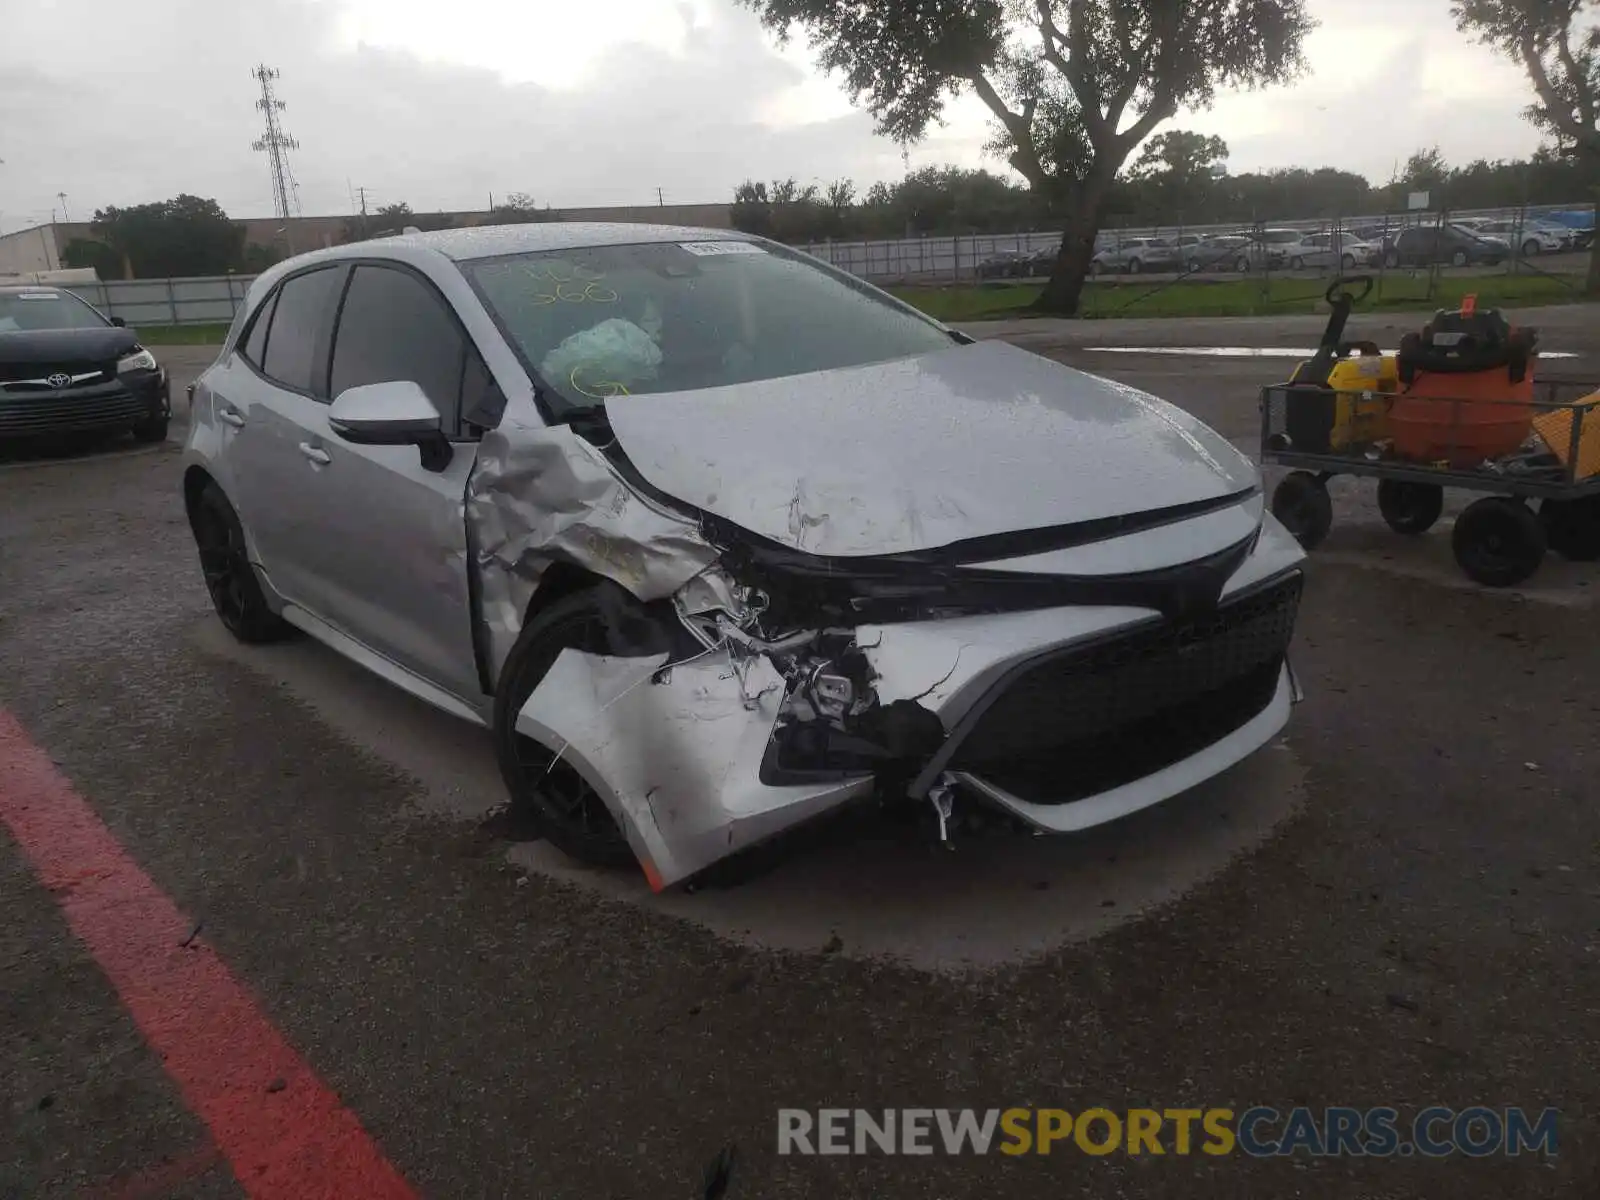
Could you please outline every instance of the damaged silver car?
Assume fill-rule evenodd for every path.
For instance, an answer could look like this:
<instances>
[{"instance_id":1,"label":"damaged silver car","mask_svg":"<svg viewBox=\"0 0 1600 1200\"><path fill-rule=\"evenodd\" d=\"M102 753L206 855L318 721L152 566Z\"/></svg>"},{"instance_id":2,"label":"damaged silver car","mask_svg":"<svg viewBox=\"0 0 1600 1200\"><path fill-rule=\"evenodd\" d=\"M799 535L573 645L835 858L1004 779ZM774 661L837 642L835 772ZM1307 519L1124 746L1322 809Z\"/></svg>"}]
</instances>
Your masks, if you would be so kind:
<instances>
[{"instance_id":1,"label":"damaged silver car","mask_svg":"<svg viewBox=\"0 0 1600 1200\"><path fill-rule=\"evenodd\" d=\"M1299 695L1286 657L1301 589L1301 549L1265 510L1257 471L1229 442L1162 400L997 342L974 343L860 281L783 246L722 231L554 223L402 235L297 257L258 278L216 361L195 385L183 491L206 583L221 621L245 642L302 630L441 709L491 727L511 800L555 846L592 864L637 863L657 890L858 799L925 805L945 829L959 807L994 813L1043 833L1079 830L1148 807L1228 768L1276 736Z\"/></svg>"}]
</instances>

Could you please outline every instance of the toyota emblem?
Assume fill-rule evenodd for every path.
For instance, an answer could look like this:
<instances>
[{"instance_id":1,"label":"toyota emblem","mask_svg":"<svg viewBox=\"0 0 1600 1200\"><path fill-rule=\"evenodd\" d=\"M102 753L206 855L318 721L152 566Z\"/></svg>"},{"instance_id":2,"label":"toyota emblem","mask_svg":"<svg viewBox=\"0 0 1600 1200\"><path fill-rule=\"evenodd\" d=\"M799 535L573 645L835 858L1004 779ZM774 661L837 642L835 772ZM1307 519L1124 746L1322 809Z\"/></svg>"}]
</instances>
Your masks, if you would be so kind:
<instances>
[{"instance_id":1,"label":"toyota emblem","mask_svg":"<svg viewBox=\"0 0 1600 1200\"><path fill-rule=\"evenodd\" d=\"M45 381L50 387L58 389L68 387L72 381L71 376L65 373L58 372L47 376Z\"/></svg>"}]
</instances>

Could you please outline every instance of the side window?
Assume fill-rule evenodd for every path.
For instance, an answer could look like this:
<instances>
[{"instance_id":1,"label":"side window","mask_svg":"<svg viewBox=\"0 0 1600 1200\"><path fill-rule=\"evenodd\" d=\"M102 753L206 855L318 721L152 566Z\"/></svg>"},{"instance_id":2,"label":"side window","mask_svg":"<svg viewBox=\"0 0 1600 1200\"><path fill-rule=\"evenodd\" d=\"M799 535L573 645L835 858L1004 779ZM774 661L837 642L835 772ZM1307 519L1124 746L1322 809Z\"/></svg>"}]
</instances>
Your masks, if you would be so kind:
<instances>
[{"instance_id":1,"label":"side window","mask_svg":"<svg viewBox=\"0 0 1600 1200\"><path fill-rule=\"evenodd\" d=\"M462 403L461 418L463 431L474 438L487 430L497 428L505 406L505 396L475 349L469 349L465 359L462 383Z\"/></svg>"},{"instance_id":2,"label":"side window","mask_svg":"<svg viewBox=\"0 0 1600 1200\"><path fill-rule=\"evenodd\" d=\"M345 297L334 342L329 390L334 398L350 387L405 380L419 385L440 412L447 433L459 429L465 340L451 312L429 285L407 271L363 264L356 267Z\"/></svg>"},{"instance_id":3,"label":"side window","mask_svg":"<svg viewBox=\"0 0 1600 1200\"><path fill-rule=\"evenodd\" d=\"M259 308L240 352L250 363L258 368L262 366L269 327L279 294L275 290Z\"/></svg>"},{"instance_id":4,"label":"side window","mask_svg":"<svg viewBox=\"0 0 1600 1200\"><path fill-rule=\"evenodd\" d=\"M324 268L291 278L280 287L262 363L262 370L271 379L293 389L320 394L322 390L313 377L319 345L329 320L332 300L344 273L338 268Z\"/></svg>"}]
</instances>

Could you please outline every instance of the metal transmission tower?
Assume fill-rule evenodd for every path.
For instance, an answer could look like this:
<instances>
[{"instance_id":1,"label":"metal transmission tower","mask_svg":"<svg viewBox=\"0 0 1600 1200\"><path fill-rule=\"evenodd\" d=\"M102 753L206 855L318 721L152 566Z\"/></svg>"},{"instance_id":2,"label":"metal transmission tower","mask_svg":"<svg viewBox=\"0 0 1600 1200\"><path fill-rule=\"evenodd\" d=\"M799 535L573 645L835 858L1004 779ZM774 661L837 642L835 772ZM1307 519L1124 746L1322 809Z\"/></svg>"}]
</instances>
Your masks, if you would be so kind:
<instances>
[{"instance_id":1,"label":"metal transmission tower","mask_svg":"<svg viewBox=\"0 0 1600 1200\"><path fill-rule=\"evenodd\" d=\"M298 142L283 132L278 118L286 105L274 95L273 83L279 76L279 71L259 64L252 72L252 76L260 82L261 98L256 101L256 107L264 113L266 125L265 135L253 143L252 148L268 155L274 193L276 215L281 219L288 219L299 205L291 200L292 173L287 162L286 151L299 148Z\"/></svg>"}]
</instances>

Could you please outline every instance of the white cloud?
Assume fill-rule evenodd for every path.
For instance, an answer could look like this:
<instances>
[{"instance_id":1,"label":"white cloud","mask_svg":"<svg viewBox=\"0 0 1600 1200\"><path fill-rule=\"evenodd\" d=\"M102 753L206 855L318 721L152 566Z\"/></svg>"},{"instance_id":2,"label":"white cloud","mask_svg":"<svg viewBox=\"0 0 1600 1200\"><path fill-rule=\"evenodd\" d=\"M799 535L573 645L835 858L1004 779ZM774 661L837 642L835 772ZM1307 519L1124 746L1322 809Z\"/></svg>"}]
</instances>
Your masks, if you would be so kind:
<instances>
[{"instance_id":1,"label":"white cloud","mask_svg":"<svg viewBox=\"0 0 1600 1200\"><path fill-rule=\"evenodd\" d=\"M531 82L547 88L606 87L611 80L594 69L618 43L631 43L681 56L697 25L717 15L714 0L585 0L580 5L544 0L514 6L501 0L454 0L447 6L416 0L341 0L338 22L339 40L348 49L362 43L412 53L427 61L486 67L510 82Z\"/></svg>"},{"instance_id":2,"label":"white cloud","mask_svg":"<svg viewBox=\"0 0 1600 1200\"><path fill-rule=\"evenodd\" d=\"M873 135L871 118L853 107L836 80L819 75L803 42L778 49L753 15L730 0L452 0L446 7L413 0L256 0L248 6L209 0L7 0L0 71L0 230L46 218L63 190L72 215L189 192L214 197L234 215L262 215L272 208L265 160L249 146L261 132L250 68L263 61L280 68L285 127L302 145L291 157L305 212L349 211L351 186L364 185L376 204L404 200L417 209L475 207L515 189L557 206L650 203L659 187L672 202L720 202L744 177L855 178L862 188L903 171L902 149ZM1314 72L1291 87L1221 97L1212 112L1180 118L1179 125L1220 133L1230 142L1235 172L1284 165L1342 165L1378 178L1417 147L1438 143L1452 161L1527 154L1537 139L1519 115L1528 91L1515 67L1459 36L1449 21L1449 0L1311 0L1324 25L1308 47ZM940 162L980 165L989 117L968 97L908 155L911 167Z\"/></svg>"}]
</instances>

